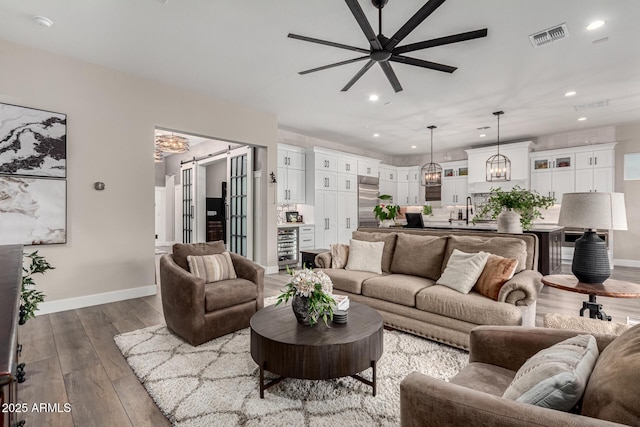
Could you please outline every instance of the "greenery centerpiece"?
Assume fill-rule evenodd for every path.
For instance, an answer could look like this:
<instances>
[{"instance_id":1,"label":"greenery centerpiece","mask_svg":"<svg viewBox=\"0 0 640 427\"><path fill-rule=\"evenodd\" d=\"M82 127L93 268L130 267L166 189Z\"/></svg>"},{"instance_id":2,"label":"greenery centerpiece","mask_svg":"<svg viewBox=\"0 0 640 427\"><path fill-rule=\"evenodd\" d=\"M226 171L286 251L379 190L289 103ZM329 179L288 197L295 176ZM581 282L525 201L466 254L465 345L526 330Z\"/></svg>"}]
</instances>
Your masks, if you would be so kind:
<instances>
[{"instance_id":1,"label":"greenery centerpiece","mask_svg":"<svg viewBox=\"0 0 640 427\"><path fill-rule=\"evenodd\" d=\"M433 216L433 209L431 205L424 205L423 207L422 214L428 216Z\"/></svg>"},{"instance_id":2,"label":"greenery centerpiece","mask_svg":"<svg viewBox=\"0 0 640 427\"><path fill-rule=\"evenodd\" d=\"M389 220L394 221L398 214L400 209L400 206L393 204L393 199L391 195L384 194L377 197L382 201L388 201L388 204L381 203L375 206L374 209L375 217L382 222Z\"/></svg>"},{"instance_id":3,"label":"greenery centerpiece","mask_svg":"<svg viewBox=\"0 0 640 427\"><path fill-rule=\"evenodd\" d=\"M504 191L499 188L491 188L491 194L487 202L479 207L472 221L474 224L480 219L488 215L493 219L497 219L499 215L505 211L513 211L520 215L520 223L523 230L529 230L532 226L534 219L543 218L542 214L540 210L553 206L555 198L543 196L534 190L526 190L516 185L512 190Z\"/></svg>"},{"instance_id":4,"label":"greenery centerpiece","mask_svg":"<svg viewBox=\"0 0 640 427\"><path fill-rule=\"evenodd\" d=\"M286 287L278 297L276 306L284 302L285 304L292 298L292 308L299 322L313 326L321 318L328 327L328 320L333 320L333 311L336 305L335 301L331 295L333 286L329 276L320 270L315 271L311 269L306 268L296 271L290 270L287 266L287 272L293 276L291 281L285 285Z\"/></svg>"},{"instance_id":5,"label":"greenery centerpiece","mask_svg":"<svg viewBox=\"0 0 640 427\"><path fill-rule=\"evenodd\" d=\"M21 324L34 317L39 304L44 301L45 294L41 291L35 289L35 283L33 279L33 274L43 274L50 269L54 269L43 256L38 255L38 251L28 254L24 254L24 258L30 263L25 267L23 264L23 272L26 273L22 276L21 293Z\"/></svg>"}]
</instances>

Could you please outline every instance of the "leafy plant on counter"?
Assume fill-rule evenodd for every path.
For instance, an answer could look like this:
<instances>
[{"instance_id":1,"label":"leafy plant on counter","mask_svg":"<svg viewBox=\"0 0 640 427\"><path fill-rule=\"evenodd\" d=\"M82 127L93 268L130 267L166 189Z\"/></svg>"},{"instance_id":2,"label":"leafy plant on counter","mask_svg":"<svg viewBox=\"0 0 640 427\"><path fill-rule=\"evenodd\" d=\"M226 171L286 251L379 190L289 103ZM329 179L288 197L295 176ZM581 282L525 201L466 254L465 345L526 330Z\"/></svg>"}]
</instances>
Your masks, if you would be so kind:
<instances>
[{"instance_id":1,"label":"leafy plant on counter","mask_svg":"<svg viewBox=\"0 0 640 427\"><path fill-rule=\"evenodd\" d=\"M375 217L382 221L385 220L393 220L397 217L400 207L400 206L392 204L393 200L392 196L384 194L377 197L382 201L389 201L389 204L385 204L381 203L375 206L374 209Z\"/></svg>"},{"instance_id":2,"label":"leafy plant on counter","mask_svg":"<svg viewBox=\"0 0 640 427\"><path fill-rule=\"evenodd\" d=\"M423 208L422 214L424 215L431 216L433 215L433 209L431 205L424 205Z\"/></svg>"},{"instance_id":3,"label":"leafy plant on counter","mask_svg":"<svg viewBox=\"0 0 640 427\"><path fill-rule=\"evenodd\" d=\"M24 254L25 261L29 260L29 264L27 267L23 266L24 275L22 276L21 295L21 311L24 315L21 314L22 318L22 322L34 317L39 304L44 301L45 295L42 291L35 289L35 283L32 276L35 274L43 274L47 271L56 268L51 266L47 260L42 256L38 255L38 251L28 254Z\"/></svg>"},{"instance_id":4,"label":"leafy plant on counter","mask_svg":"<svg viewBox=\"0 0 640 427\"><path fill-rule=\"evenodd\" d=\"M512 210L520 214L520 220L523 230L529 230L532 226L534 219L542 219L543 217L540 210L553 206L555 198L543 196L534 190L526 190L516 185L511 191L504 191L499 188L491 188L491 194L487 202L479 207L477 212L472 221L474 224L480 219L488 215L493 219L497 218L499 214L506 210Z\"/></svg>"}]
</instances>

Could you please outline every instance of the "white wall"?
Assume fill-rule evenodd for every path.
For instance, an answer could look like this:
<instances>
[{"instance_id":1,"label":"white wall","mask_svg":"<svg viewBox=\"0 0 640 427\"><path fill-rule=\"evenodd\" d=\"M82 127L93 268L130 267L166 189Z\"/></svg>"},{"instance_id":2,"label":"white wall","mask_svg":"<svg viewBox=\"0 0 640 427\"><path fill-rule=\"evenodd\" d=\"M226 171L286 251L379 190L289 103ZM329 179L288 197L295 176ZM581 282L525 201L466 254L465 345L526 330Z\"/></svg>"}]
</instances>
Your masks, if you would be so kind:
<instances>
[{"instance_id":1,"label":"white wall","mask_svg":"<svg viewBox=\"0 0 640 427\"><path fill-rule=\"evenodd\" d=\"M276 170L277 121L275 115L250 109L149 80L0 40L0 102L44 109L67 114L68 121L67 134L67 214L68 244L31 247L26 249L37 249L57 268L35 280L47 296L48 302L144 287L154 284L154 192L155 172L153 153L155 127L189 131L226 140L268 147L268 164L271 169ZM274 204L265 211L266 225L255 232L264 233L267 244L266 264L276 267L276 210ZM94 181L105 181L106 191L94 191Z\"/></svg>"}]
</instances>

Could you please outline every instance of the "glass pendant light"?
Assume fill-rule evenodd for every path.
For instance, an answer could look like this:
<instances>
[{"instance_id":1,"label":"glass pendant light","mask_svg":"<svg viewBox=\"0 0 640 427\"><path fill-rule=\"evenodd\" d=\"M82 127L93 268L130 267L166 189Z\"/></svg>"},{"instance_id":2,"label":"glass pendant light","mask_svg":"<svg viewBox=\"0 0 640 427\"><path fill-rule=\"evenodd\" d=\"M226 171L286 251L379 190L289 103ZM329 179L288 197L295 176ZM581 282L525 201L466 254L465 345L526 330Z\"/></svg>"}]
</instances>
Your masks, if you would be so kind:
<instances>
[{"instance_id":1,"label":"glass pendant light","mask_svg":"<svg viewBox=\"0 0 640 427\"><path fill-rule=\"evenodd\" d=\"M511 181L511 162L507 156L500 154L499 148L500 138L499 129L500 131L500 116L505 113L502 111L498 111L493 113L497 118L497 154L490 157L486 162L486 181L490 182L497 181Z\"/></svg>"},{"instance_id":2,"label":"glass pendant light","mask_svg":"<svg viewBox=\"0 0 640 427\"><path fill-rule=\"evenodd\" d=\"M427 127L431 132L431 141L430 162L422 166L421 171L421 185L429 187L441 185L442 179L442 168L440 164L433 162L433 131L437 126L432 125Z\"/></svg>"}]
</instances>

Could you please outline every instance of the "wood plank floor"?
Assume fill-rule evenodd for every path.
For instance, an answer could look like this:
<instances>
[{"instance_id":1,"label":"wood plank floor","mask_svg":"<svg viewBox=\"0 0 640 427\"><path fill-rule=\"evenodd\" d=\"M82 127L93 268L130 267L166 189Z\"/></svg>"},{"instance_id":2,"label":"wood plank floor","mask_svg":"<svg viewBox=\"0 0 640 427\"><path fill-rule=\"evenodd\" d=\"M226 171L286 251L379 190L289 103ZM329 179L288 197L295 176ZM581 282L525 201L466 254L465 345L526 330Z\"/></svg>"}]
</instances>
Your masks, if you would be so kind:
<instances>
[{"instance_id":1,"label":"wood plank floor","mask_svg":"<svg viewBox=\"0 0 640 427\"><path fill-rule=\"evenodd\" d=\"M117 334L157 324L164 323L160 295L152 296L41 316L30 320L20 329L20 340L23 345L22 361L26 363L27 381L20 386L19 399L31 406L36 403L71 403L71 412L28 412L23 417L29 426L78 426L166 426L170 425L134 375L112 339ZM544 314L553 312L577 315L585 296L545 287L538 300L537 324L541 325ZM599 298L607 313L616 321L626 323L627 315L640 320L640 299L617 299ZM266 275L264 297L276 295L288 280L288 274ZM640 283L640 268L617 267L613 271L612 278Z\"/></svg>"}]
</instances>

